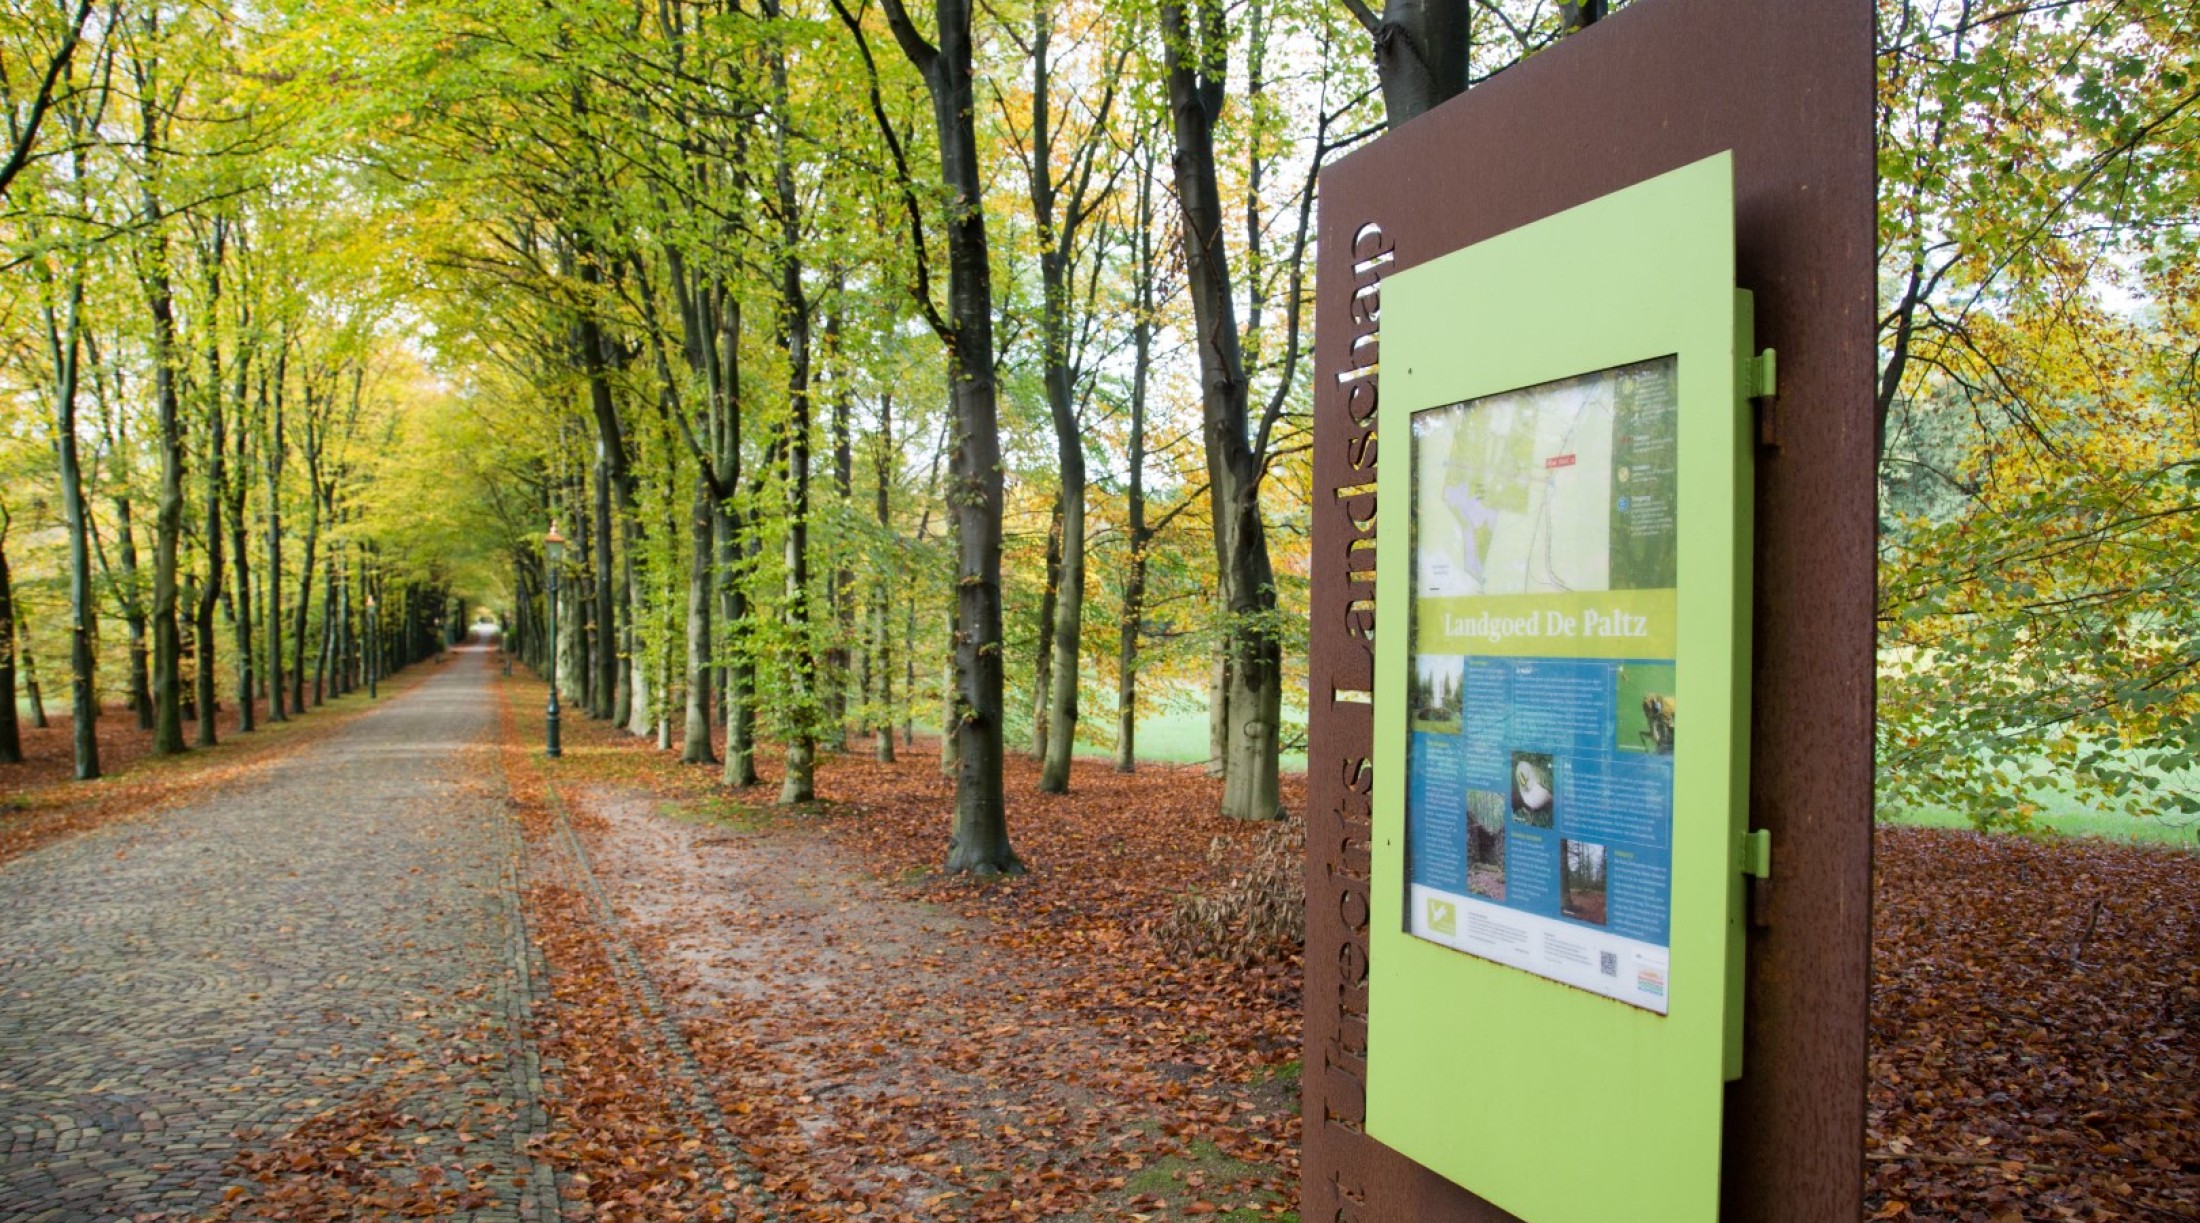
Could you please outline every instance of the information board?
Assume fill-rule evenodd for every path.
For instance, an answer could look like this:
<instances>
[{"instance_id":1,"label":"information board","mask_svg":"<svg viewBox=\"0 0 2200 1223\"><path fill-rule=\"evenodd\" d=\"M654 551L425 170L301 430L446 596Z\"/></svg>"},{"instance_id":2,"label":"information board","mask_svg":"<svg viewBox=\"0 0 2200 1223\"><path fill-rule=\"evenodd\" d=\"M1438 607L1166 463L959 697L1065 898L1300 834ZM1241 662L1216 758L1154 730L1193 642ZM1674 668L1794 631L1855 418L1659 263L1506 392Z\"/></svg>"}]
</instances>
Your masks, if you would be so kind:
<instances>
[{"instance_id":1,"label":"information board","mask_svg":"<svg viewBox=\"0 0 2200 1223\"><path fill-rule=\"evenodd\" d=\"M1668 356L1415 413L1412 424L1414 594L1407 836L1410 929L1416 936L1662 1014L1667 1011L1676 697L1677 361Z\"/></svg>"},{"instance_id":2,"label":"information board","mask_svg":"<svg viewBox=\"0 0 2200 1223\"><path fill-rule=\"evenodd\" d=\"M1383 282L1380 435L1408 453L1377 469L1377 512L1409 521L1377 538L1367 1125L1369 1135L1530 1223L1717 1218L1723 1085L1739 1071L1741 838L1747 789L1750 451L1744 365L1750 359L1750 300L1735 287L1733 159L1720 154L1400 272Z\"/></svg>"}]
</instances>

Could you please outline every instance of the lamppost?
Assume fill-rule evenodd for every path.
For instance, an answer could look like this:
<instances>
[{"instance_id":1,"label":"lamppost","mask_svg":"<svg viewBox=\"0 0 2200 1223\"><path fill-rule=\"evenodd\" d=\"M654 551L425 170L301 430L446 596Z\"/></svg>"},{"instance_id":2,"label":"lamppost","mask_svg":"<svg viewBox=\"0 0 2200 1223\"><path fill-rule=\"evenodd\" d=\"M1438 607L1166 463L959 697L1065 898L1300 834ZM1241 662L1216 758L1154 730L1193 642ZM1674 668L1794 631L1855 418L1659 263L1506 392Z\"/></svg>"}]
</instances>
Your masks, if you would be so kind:
<instances>
[{"instance_id":1,"label":"lamppost","mask_svg":"<svg viewBox=\"0 0 2200 1223\"><path fill-rule=\"evenodd\" d=\"M550 688L546 716L546 756L553 758L561 756L559 728L558 679L558 640L557 620L559 573L566 541L558 534L554 521L544 541L546 565L548 575Z\"/></svg>"},{"instance_id":2,"label":"lamppost","mask_svg":"<svg viewBox=\"0 0 2200 1223\"><path fill-rule=\"evenodd\" d=\"M367 596L365 603L367 614L367 666L370 701L378 699L377 687L379 652L379 625L376 616L377 600L371 591Z\"/></svg>"}]
</instances>

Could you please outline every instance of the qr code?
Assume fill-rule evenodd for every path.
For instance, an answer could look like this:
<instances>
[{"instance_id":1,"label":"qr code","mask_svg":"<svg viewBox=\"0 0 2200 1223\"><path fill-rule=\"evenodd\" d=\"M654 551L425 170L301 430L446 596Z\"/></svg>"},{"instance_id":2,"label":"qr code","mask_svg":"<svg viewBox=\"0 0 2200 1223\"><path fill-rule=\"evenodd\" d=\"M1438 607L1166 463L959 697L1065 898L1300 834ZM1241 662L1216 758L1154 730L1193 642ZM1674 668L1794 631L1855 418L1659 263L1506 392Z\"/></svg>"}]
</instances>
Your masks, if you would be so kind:
<instances>
[{"instance_id":1,"label":"qr code","mask_svg":"<svg viewBox=\"0 0 2200 1223\"><path fill-rule=\"evenodd\" d=\"M1610 951L1600 951L1599 956L1599 962L1600 972L1607 977L1615 977L1617 973L1618 961L1616 952Z\"/></svg>"}]
</instances>

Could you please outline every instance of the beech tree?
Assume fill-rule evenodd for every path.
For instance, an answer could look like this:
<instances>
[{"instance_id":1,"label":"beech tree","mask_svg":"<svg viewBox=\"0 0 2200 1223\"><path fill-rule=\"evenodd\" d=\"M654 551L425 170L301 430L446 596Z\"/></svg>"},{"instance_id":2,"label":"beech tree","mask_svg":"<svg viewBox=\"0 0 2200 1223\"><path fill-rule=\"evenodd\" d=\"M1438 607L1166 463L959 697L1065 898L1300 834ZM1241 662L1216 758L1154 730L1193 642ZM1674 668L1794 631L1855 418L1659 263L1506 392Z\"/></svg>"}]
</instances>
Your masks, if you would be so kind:
<instances>
[{"instance_id":1,"label":"beech tree","mask_svg":"<svg viewBox=\"0 0 2200 1223\"><path fill-rule=\"evenodd\" d=\"M947 500L956 538L955 695L944 732L955 745L956 812L947 869L985 874L1021 872L1022 867L1009 842L1002 782L1004 727L1001 585L1002 475L993 345L993 293L974 112L972 7L968 0L935 0L935 45L918 30L899 0L881 0L893 39L923 80L932 101L935 137L946 209L943 225L949 272L945 312L932 299L924 219L908 157L880 98L877 69L860 18L836 0L835 8L859 45L868 70L873 111L905 186L904 199L916 262L912 296L945 350L950 391L952 440Z\"/></svg>"},{"instance_id":2,"label":"beech tree","mask_svg":"<svg viewBox=\"0 0 2200 1223\"><path fill-rule=\"evenodd\" d=\"M769 779L788 803L819 797L820 764L863 730L883 758L934 728L957 795L945 861L953 870L1016 871L1003 744L1029 733L1042 791L1067 788L1083 751L1136 768L1144 716L1209 711L1229 815L1275 817L1304 665L1312 223L1325 161L1602 18L1601 2L1260 0L1108 8L1080 0L738 3L454 0L434 16L354 3L137 7L43 0L1 15L0 448L7 463L8 670L28 696L68 658L77 773L135 716L160 751L301 714L356 688L368 658L425 650L452 597L496 608L521 661L557 681L567 704L743 788ZM2157 812L2190 801L2196 632L2181 596L2191 525L2195 99L2186 13L2104 0L2032 8L1895 0L1882 4L1884 695L1881 752L1889 801L2022 821L2050 771L2098 805ZM552 641L543 535L554 520L571 541Z\"/></svg>"},{"instance_id":3,"label":"beech tree","mask_svg":"<svg viewBox=\"0 0 2200 1223\"><path fill-rule=\"evenodd\" d=\"M1096 285L1099 278L1088 271L1107 251L1089 239L1088 228L1121 172L1110 121L1130 54L1122 39L1086 49L1083 73L1098 78L1097 97L1085 100L1083 115L1074 114L1057 88L1056 11L1042 0L1032 7L1030 35L1010 34L1031 65L1028 115L1008 115L1010 127L1026 122L1017 150L1024 163L1040 274L1041 304L1038 338L1042 378L1055 440L1059 477L1057 546L1052 550L1047 595L1054 613L1041 619L1045 632L1041 673L1049 677L1038 722L1043 729L1041 791L1067 792L1077 724L1087 567L1087 468L1081 407L1087 385L1090 317L1097 305L1078 284Z\"/></svg>"}]
</instances>

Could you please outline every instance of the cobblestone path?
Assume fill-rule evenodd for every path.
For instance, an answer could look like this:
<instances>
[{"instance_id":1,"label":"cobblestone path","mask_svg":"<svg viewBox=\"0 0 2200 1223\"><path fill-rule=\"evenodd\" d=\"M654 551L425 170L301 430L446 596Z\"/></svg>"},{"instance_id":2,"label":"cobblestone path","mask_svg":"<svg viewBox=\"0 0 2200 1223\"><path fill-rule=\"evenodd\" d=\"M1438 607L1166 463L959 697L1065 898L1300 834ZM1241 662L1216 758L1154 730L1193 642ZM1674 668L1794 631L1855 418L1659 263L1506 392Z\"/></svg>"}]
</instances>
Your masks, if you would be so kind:
<instances>
[{"instance_id":1,"label":"cobblestone path","mask_svg":"<svg viewBox=\"0 0 2200 1223\"><path fill-rule=\"evenodd\" d=\"M514 888L519 845L491 753L495 724L486 659L471 649L444 663L421 685L249 779L189 806L81 835L0 867L0 1220L185 1219L222 1203L233 1157L269 1148L301 1126L372 1114L415 1168L463 1168L487 1204L456 1216L487 1221L555 1218L550 1174L526 1156L526 1138L540 1128L539 1089L523 1039L531 964Z\"/></svg>"}]
</instances>

